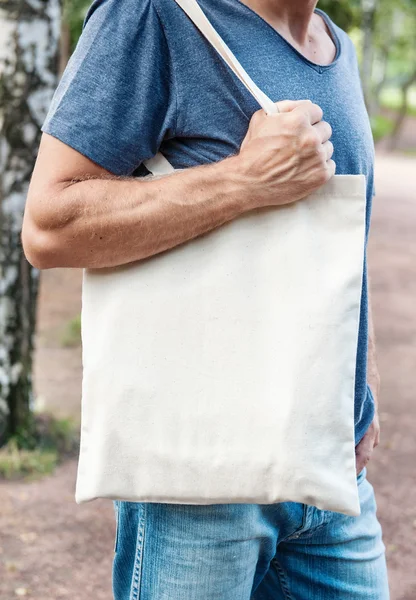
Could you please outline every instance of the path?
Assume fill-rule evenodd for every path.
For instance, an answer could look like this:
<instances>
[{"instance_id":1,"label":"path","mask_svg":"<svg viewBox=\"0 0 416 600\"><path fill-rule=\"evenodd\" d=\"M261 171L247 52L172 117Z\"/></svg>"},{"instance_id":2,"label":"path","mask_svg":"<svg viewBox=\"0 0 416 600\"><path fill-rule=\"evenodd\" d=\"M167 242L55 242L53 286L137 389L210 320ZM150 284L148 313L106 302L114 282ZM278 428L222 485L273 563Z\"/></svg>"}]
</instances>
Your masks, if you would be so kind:
<instances>
[{"instance_id":1,"label":"path","mask_svg":"<svg viewBox=\"0 0 416 600\"><path fill-rule=\"evenodd\" d=\"M378 155L376 185L377 196L374 207L369 257L379 357L379 365L382 378L382 392L380 402L382 425L382 442L369 469L369 477L376 489L380 516L384 529L392 591L392 600L416 600L416 470L415 466L416 446L416 237L416 159L408 157L393 157Z\"/></svg>"},{"instance_id":2,"label":"path","mask_svg":"<svg viewBox=\"0 0 416 600\"><path fill-rule=\"evenodd\" d=\"M414 464L416 453L416 312L414 308L416 295L416 158L379 155L377 162L377 198L374 209L369 261L373 285L373 300L378 338L379 358L383 381L381 411L383 432L381 445L369 468L369 477L377 490L380 518L384 527L391 581L392 600L416 600L416 472ZM29 484L19 483L0 484L0 600L12 600L26 592L27 600L89 600L111 600L110 580L114 525L111 505L102 501L77 507L72 499L76 465L71 462L62 466L53 477ZM36 379L38 392L45 406L61 414L79 415L80 377L80 352L78 348L64 349L60 342L64 325L79 312L80 272L59 270L45 273L43 277L39 324L39 348L36 367Z\"/></svg>"}]
</instances>

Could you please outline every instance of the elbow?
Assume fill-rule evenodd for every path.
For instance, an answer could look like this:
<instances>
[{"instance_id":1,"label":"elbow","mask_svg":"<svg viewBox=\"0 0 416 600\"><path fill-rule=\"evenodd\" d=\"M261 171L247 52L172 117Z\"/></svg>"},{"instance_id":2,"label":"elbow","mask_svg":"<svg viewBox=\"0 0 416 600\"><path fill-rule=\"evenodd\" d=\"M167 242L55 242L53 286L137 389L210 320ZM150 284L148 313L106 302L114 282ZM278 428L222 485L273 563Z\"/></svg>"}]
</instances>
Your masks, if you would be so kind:
<instances>
[{"instance_id":1,"label":"elbow","mask_svg":"<svg viewBox=\"0 0 416 600\"><path fill-rule=\"evenodd\" d=\"M26 223L23 225L22 236L22 240L23 250L28 261L36 269L50 269L56 266L54 260L53 242L47 232L38 229L32 225Z\"/></svg>"},{"instance_id":2,"label":"elbow","mask_svg":"<svg viewBox=\"0 0 416 600\"><path fill-rule=\"evenodd\" d=\"M42 270L53 268L58 266L58 256L53 233L39 228L33 223L30 223L28 219L25 219L22 231L22 244L25 256L28 261L34 268Z\"/></svg>"},{"instance_id":3,"label":"elbow","mask_svg":"<svg viewBox=\"0 0 416 600\"><path fill-rule=\"evenodd\" d=\"M54 189L52 193L36 194L33 190L29 189L24 216L21 237L24 254L29 263L36 269L43 270L59 267L73 266L65 263L70 261L72 253L68 247L68 240L67 229L71 221L71 215L68 210L64 210L65 205Z\"/></svg>"}]
</instances>

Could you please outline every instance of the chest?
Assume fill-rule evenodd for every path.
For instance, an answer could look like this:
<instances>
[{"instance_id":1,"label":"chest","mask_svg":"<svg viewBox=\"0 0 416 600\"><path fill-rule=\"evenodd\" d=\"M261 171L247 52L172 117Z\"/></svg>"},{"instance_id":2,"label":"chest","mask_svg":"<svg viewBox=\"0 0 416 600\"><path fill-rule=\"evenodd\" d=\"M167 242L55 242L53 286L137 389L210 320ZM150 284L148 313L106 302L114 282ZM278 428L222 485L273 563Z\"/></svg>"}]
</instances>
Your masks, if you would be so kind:
<instances>
[{"instance_id":1,"label":"chest","mask_svg":"<svg viewBox=\"0 0 416 600\"><path fill-rule=\"evenodd\" d=\"M233 20L227 23L226 2L222 7L225 14L218 15L211 5L204 7L207 16L261 90L275 102L286 99L309 99L321 106L324 112L324 119L331 124L333 131L332 141L334 145L338 173L369 175L372 169L373 149L371 132L361 90L359 76L354 57L349 57L346 50L341 52L334 63L327 67L322 67L307 60L268 25L233 9ZM184 36L172 39L178 92L177 133L175 140L166 141L164 151L177 168L219 160L237 152L246 133L251 116L259 107L256 101L189 21L184 14L184 21L178 25Z\"/></svg>"}]
</instances>

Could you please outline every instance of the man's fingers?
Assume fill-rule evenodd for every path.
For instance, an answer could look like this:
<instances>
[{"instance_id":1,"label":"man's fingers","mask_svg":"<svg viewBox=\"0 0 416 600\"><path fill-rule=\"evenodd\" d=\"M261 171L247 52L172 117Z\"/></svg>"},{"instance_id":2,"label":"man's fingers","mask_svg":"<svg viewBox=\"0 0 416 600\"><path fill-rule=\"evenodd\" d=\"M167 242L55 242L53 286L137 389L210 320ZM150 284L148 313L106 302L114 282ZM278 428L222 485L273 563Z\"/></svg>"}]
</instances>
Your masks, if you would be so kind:
<instances>
[{"instance_id":1,"label":"man's fingers","mask_svg":"<svg viewBox=\"0 0 416 600\"><path fill-rule=\"evenodd\" d=\"M327 141L322 144L325 153L326 159L328 162L330 158L331 159L332 156L334 151L334 147L331 141Z\"/></svg>"},{"instance_id":2,"label":"man's fingers","mask_svg":"<svg viewBox=\"0 0 416 600\"><path fill-rule=\"evenodd\" d=\"M336 163L331 159L327 161L327 169L329 174L329 178L330 178L335 175L336 169Z\"/></svg>"},{"instance_id":3,"label":"man's fingers","mask_svg":"<svg viewBox=\"0 0 416 600\"><path fill-rule=\"evenodd\" d=\"M322 121L323 113L322 109L316 104L315 104L309 100L299 100L295 101L289 100L285 100L275 103L280 113L286 113L295 111L303 113L308 119L311 124L314 125ZM325 135L328 135L329 128L325 127ZM329 138L332 133L332 129L331 132L326 139L330 139Z\"/></svg>"},{"instance_id":4,"label":"man's fingers","mask_svg":"<svg viewBox=\"0 0 416 600\"><path fill-rule=\"evenodd\" d=\"M367 432L366 434L356 448L356 470L358 475L362 470L368 463L371 457L373 449L374 439L370 432Z\"/></svg>"},{"instance_id":5,"label":"man's fingers","mask_svg":"<svg viewBox=\"0 0 416 600\"><path fill-rule=\"evenodd\" d=\"M356 453L356 472L358 476L362 470L366 467L370 460L371 456L371 452L367 453L366 453L362 451Z\"/></svg>"},{"instance_id":6,"label":"man's fingers","mask_svg":"<svg viewBox=\"0 0 416 600\"><path fill-rule=\"evenodd\" d=\"M282 101L276 102L276 105L280 113L293 111L295 108L303 104L304 103L310 103L310 101L306 100L300 100L296 101L288 100L284 100L286 101Z\"/></svg>"},{"instance_id":7,"label":"man's fingers","mask_svg":"<svg viewBox=\"0 0 416 600\"><path fill-rule=\"evenodd\" d=\"M356 448L356 456L357 474L366 466L372 455L374 449L378 443L380 430L378 417L377 412L366 433Z\"/></svg>"},{"instance_id":8,"label":"man's fingers","mask_svg":"<svg viewBox=\"0 0 416 600\"><path fill-rule=\"evenodd\" d=\"M308 119L311 125L314 125L322 120L323 116L323 110L318 105L308 101L301 102L297 107L296 106L293 110L294 113L299 112L303 113Z\"/></svg>"},{"instance_id":9,"label":"man's fingers","mask_svg":"<svg viewBox=\"0 0 416 600\"><path fill-rule=\"evenodd\" d=\"M372 451L368 448L364 449L364 448L356 452L356 471L357 475L366 467L370 460Z\"/></svg>"},{"instance_id":10,"label":"man's fingers","mask_svg":"<svg viewBox=\"0 0 416 600\"><path fill-rule=\"evenodd\" d=\"M332 129L329 123L325 121L320 121L314 125L313 126L314 131L317 133L322 143L327 142L325 141L329 140L332 135Z\"/></svg>"}]
</instances>

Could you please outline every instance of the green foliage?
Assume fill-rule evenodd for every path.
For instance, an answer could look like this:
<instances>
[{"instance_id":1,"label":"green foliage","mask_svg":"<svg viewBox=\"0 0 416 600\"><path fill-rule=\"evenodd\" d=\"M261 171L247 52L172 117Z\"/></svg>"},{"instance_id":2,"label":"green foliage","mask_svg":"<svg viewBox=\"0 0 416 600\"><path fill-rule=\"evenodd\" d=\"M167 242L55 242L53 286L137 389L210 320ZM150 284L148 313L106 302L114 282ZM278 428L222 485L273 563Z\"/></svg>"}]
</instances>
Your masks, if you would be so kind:
<instances>
[{"instance_id":1,"label":"green foliage","mask_svg":"<svg viewBox=\"0 0 416 600\"><path fill-rule=\"evenodd\" d=\"M71 52L74 50L82 30L83 22L87 11L91 3L91 0L64 0L63 7L63 22L68 26L70 34Z\"/></svg>"},{"instance_id":2,"label":"green foliage","mask_svg":"<svg viewBox=\"0 0 416 600\"><path fill-rule=\"evenodd\" d=\"M370 118L374 141L376 142L388 135L392 132L394 125L394 121L387 117L381 115L377 115Z\"/></svg>"},{"instance_id":3,"label":"green foliage","mask_svg":"<svg viewBox=\"0 0 416 600\"><path fill-rule=\"evenodd\" d=\"M78 431L71 420L65 419L56 419L48 415L43 414L36 417L33 422L33 426L27 431L18 431L0 451L0 479L33 478L51 473L59 462L65 457L74 455L78 449L79 441Z\"/></svg>"},{"instance_id":4,"label":"green foliage","mask_svg":"<svg viewBox=\"0 0 416 600\"><path fill-rule=\"evenodd\" d=\"M375 74L377 74L377 62L381 60L384 55L388 57L387 74L388 79L396 84L400 85L416 67L416 39L415 35L416 21L416 0L397 0L393 2L385 0L379 0L374 27L374 46Z\"/></svg>"},{"instance_id":5,"label":"green foliage","mask_svg":"<svg viewBox=\"0 0 416 600\"><path fill-rule=\"evenodd\" d=\"M80 314L69 321L66 325L62 333L61 340L62 346L67 347L75 347L81 345L81 319Z\"/></svg>"},{"instance_id":6,"label":"green foliage","mask_svg":"<svg viewBox=\"0 0 416 600\"><path fill-rule=\"evenodd\" d=\"M402 96L399 89L393 87L385 88L381 94L381 107L395 111L400 109L402 102ZM416 86L410 90L409 95L409 101L408 114L416 117Z\"/></svg>"},{"instance_id":7,"label":"green foliage","mask_svg":"<svg viewBox=\"0 0 416 600\"><path fill-rule=\"evenodd\" d=\"M77 451L79 443L79 436L78 429L71 419L57 419L50 415L46 414L37 415L36 424L36 448L46 450L56 450L59 456L71 455Z\"/></svg>"},{"instance_id":8,"label":"green foliage","mask_svg":"<svg viewBox=\"0 0 416 600\"><path fill-rule=\"evenodd\" d=\"M363 90L371 119L375 141L391 133L397 140L404 120L404 115L416 115L415 97L416 91L410 87L416 83L416 0L332 0L321 0L318 6L325 10L335 22L349 33L355 44L359 61L361 66ZM388 117L384 115L383 107L389 109ZM390 118L396 113L395 124Z\"/></svg>"},{"instance_id":9,"label":"green foliage","mask_svg":"<svg viewBox=\"0 0 416 600\"><path fill-rule=\"evenodd\" d=\"M360 25L362 16L361 9L361 4L359 0L320 0L318 3L318 7L328 14L333 21L340 27L348 32L354 28Z\"/></svg>"}]
</instances>

